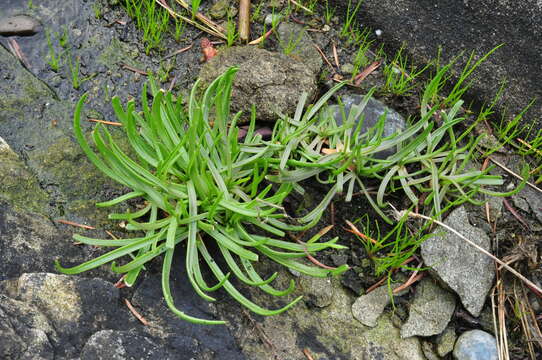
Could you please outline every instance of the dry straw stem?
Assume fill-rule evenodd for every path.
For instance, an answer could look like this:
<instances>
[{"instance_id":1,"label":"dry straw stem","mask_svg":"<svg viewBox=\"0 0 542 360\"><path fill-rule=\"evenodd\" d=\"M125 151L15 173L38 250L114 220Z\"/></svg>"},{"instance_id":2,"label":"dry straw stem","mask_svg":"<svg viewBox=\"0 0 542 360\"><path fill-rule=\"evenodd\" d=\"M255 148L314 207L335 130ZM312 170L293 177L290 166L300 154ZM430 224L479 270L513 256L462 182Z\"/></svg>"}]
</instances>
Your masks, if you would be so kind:
<instances>
[{"instance_id":1,"label":"dry straw stem","mask_svg":"<svg viewBox=\"0 0 542 360\"><path fill-rule=\"evenodd\" d=\"M406 210L400 211L395 210L395 218L400 219L405 215L414 218L420 218L429 221L433 222L439 225L458 236L470 245L474 247L479 251L493 259L493 260L513 274L526 284L533 290L537 292L542 294L542 290L536 285L525 277L520 273L510 266L486 250L467 238L457 231L449 226L440 221L424 215Z\"/></svg>"},{"instance_id":2,"label":"dry straw stem","mask_svg":"<svg viewBox=\"0 0 542 360\"><path fill-rule=\"evenodd\" d=\"M172 17L180 19L211 35L224 39L226 39L225 30L223 27L215 23L209 19L199 12L196 14L196 18L204 24L201 24L186 17L174 11L174 10L161 0L155 0L157 4L158 4L168 11L168 12ZM189 5L185 1L181 0L176 0L177 3L189 11L190 9Z\"/></svg>"},{"instance_id":3,"label":"dry straw stem","mask_svg":"<svg viewBox=\"0 0 542 360\"><path fill-rule=\"evenodd\" d=\"M490 160L498 166L513 176L523 181L525 179L519 175L508 168L503 164L499 162L492 157L489 157ZM532 183L527 181L526 184L528 185L537 191L541 193L542 193L542 190Z\"/></svg>"},{"instance_id":4,"label":"dry straw stem","mask_svg":"<svg viewBox=\"0 0 542 360\"><path fill-rule=\"evenodd\" d=\"M240 0L239 7L239 17L238 26L239 36L240 40L244 42L248 41L250 34L250 12L251 0Z\"/></svg>"},{"instance_id":5,"label":"dry straw stem","mask_svg":"<svg viewBox=\"0 0 542 360\"><path fill-rule=\"evenodd\" d=\"M313 14L313 11L293 0L289 0L291 3L300 8L311 14Z\"/></svg>"},{"instance_id":6,"label":"dry straw stem","mask_svg":"<svg viewBox=\"0 0 542 360\"><path fill-rule=\"evenodd\" d=\"M505 318L506 314L505 307L505 292L502 279L501 280L499 268L497 266L496 272L497 282L492 291L491 302L492 300L492 307L493 323L495 331L498 351L499 360L509 360L508 336ZM497 304L495 304L495 299L497 296Z\"/></svg>"}]
</instances>

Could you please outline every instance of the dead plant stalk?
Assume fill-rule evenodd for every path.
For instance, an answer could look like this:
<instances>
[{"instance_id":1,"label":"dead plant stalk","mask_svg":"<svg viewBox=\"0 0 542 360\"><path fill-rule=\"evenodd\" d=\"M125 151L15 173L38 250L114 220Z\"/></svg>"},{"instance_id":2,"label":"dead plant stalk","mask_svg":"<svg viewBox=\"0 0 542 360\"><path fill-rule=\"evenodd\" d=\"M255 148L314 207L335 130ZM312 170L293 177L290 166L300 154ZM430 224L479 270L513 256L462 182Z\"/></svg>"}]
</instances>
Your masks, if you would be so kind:
<instances>
[{"instance_id":1,"label":"dead plant stalk","mask_svg":"<svg viewBox=\"0 0 542 360\"><path fill-rule=\"evenodd\" d=\"M540 293L542 293L542 289L541 289L536 285L513 268L483 248L467 238L457 231L449 226L440 221L424 215L406 210L400 211L395 210L397 220L401 218L406 214L410 217L415 218L419 218L436 223L459 237L470 245L474 247L479 251L493 259L496 262L509 271L517 277L531 288Z\"/></svg>"}]
</instances>

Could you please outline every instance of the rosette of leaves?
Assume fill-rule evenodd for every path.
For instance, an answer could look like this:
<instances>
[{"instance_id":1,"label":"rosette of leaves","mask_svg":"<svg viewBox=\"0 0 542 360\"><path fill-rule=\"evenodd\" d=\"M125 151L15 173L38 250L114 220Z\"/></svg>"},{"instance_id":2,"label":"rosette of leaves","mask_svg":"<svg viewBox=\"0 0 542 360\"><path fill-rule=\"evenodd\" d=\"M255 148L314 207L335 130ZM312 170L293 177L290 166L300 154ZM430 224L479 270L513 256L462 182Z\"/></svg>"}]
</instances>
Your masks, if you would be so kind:
<instances>
[{"instance_id":1,"label":"rosette of leaves","mask_svg":"<svg viewBox=\"0 0 542 360\"><path fill-rule=\"evenodd\" d=\"M162 289L167 305L176 315L187 321L204 324L220 324L224 321L195 318L176 308L170 290L170 274L173 255L180 245L186 247L185 265L188 278L195 291L203 298L209 301L216 300L208 294L222 287L234 298L253 312L263 315L279 314L299 302L300 296L278 310L269 310L254 303L241 294L230 280L232 274L246 284L258 287L265 292L275 296L286 296L294 290L293 279L287 289L276 289L269 284L277 277L277 273L264 280L255 270L253 264L263 255L286 267L310 276L323 277L345 271L347 266L331 269L309 265L299 260L324 249L345 247L336 244L337 238L324 242L319 242L322 232L302 244L282 239L287 231L301 231L315 225L330 200L329 195L314 209L302 218L292 219L283 211L282 202L295 185L288 183L273 186L264 182L269 160L278 149L273 144L264 142L255 131L255 118L254 111L249 129L242 143L238 141L238 130L235 125L241 114L230 114L230 101L232 81L237 69L231 68L209 85L203 95L199 98L196 83L191 92L186 112L181 100L175 101L171 93L164 93L150 81L153 99L150 105L146 85L142 92L142 113L137 112L135 102L130 100L124 110L118 98L112 100L113 109L121 123L135 155L131 157L120 149L105 126L98 124L91 135L97 152L91 148L81 129L80 118L86 95L79 100L74 116L74 131L79 144L92 163L108 176L130 189L128 193L115 199L96 204L101 207L110 206L136 198L141 199L145 207L133 212L110 214L109 218L125 221L127 230L144 234L140 237L121 239L96 239L74 234L74 239L86 244L115 248L103 255L72 268L62 267L57 261L56 268L65 274L77 274L111 262L112 271L125 274L124 282L128 285L133 284L146 263L159 256L163 256ZM201 272L200 263L206 263L217 282L209 285ZM217 263L215 256L221 256L229 269L226 273ZM216 243L218 255L209 251L209 242Z\"/></svg>"}]
</instances>

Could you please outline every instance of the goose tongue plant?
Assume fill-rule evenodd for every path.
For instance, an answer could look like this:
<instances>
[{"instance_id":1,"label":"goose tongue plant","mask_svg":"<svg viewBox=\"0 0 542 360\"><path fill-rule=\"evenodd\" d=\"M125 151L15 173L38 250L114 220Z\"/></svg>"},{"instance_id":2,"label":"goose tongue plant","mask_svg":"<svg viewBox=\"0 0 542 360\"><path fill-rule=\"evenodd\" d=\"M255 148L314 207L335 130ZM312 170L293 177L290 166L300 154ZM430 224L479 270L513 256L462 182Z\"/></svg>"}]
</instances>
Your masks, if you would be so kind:
<instances>
[{"instance_id":1,"label":"goose tongue plant","mask_svg":"<svg viewBox=\"0 0 542 360\"><path fill-rule=\"evenodd\" d=\"M197 82L190 94L187 112L180 101L174 101L172 93L163 93L151 82L153 101L149 104L146 85L142 93L142 114L135 111L135 102L129 101L125 110L117 97L112 102L114 110L121 123L135 155L131 157L122 151L106 128L99 123L92 134L97 153L92 150L81 129L80 120L86 95L78 102L74 116L75 136L90 161L108 176L130 189L128 193L115 199L96 204L101 207L111 206L135 198L140 198L145 205L143 209L132 212L110 214L109 218L128 222L126 230L138 232L138 237L122 239L95 239L75 234L73 238L85 244L116 248L101 256L74 267L66 268L56 262L56 269L67 274L76 274L109 263L114 272L125 274L126 285L132 285L147 262L159 256L163 256L162 285L164 297L169 308L183 320L204 324L220 324L224 321L200 319L190 316L175 307L169 286L172 258L179 245L186 248L184 264L188 278L195 292L208 301L216 300L207 293L223 288L234 298L253 312L263 315L271 315L283 312L299 301L299 296L281 309L268 310L250 301L238 291L230 280L232 274L239 280L275 296L286 296L294 290L293 279L287 289L279 290L269 285L277 277L277 273L264 280L254 269L253 264L263 255L284 266L310 276L322 277L343 272L347 269L346 265L333 269L307 265L299 259L324 249L342 249L335 238L325 242L317 242L324 232L318 234L305 243L295 243L283 240L286 231L302 231L315 225L335 192L335 186L316 208L300 219L292 219L283 211L282 202L295 186L286 182L277 187L264 183L265 175L276 167L276 152L285 150L283 145L263 141L255 131L255 119L254 115L243 141L239 143L236 122L241 114L230 115L231 84L237 69L231 68L211 84L200 99L197 95ZM201 273L200 262L207 264L216 279L216 284L208 284ZM221 256L229 269L225 274L213 256ZM218 254L212 254L208 249L209 242L216 243ZM126 255L132 256L121 264L115 262Z\"/></svg>"}]
</instances>

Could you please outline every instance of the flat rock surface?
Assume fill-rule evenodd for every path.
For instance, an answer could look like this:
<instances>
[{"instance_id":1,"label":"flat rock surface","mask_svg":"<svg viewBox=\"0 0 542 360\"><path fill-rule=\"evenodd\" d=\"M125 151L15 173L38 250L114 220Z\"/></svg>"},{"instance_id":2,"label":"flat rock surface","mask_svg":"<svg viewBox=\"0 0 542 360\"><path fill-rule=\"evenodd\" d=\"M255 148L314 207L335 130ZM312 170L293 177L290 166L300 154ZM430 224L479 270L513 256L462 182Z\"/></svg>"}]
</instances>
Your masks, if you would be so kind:
<instances>
[{"instance_id":1,"label":"flat rock surface","mask_svg":"<svg viewBox=\"0 0 542 360\"><path fill-rule=\"evenodd\" d=\"M451 293L438 286L433 279L426 277L417 285L414 299L409 310L409 317L406 323L401 327L401 336L405 338L416 335L426 337L440 334L445 329L451 318L455 309L455 296Z\"/></svg>"},{"instance_id":2,"label":"flat rock surface","mask_svg":"<svg viewBox=\"0 0 542 360\"><path fill-rule=\"evenodd\" d=\"M492 259L483 254L456 235L446 229L439 227L433 232L434 236L425 241L421 246L421 253L425 264L433 268L439 278L458 294L463 304L468 311L476 317L480 314L488 293L492 286L494 277L494 268ZM469 224L467 213L463 206L456 209L445 219L444 223L459 232L468 239L487 250L490 250L490 240L485 232Z\"/></svg>"},{"instance_id":3,"label":"flat rock surface","mask_svg":"<svg viewBox=\"0 0 542 360\"><path fill-rule=\"evenodd\" d=\"M0 35L8 36L19 35L32 35L38 32L40 25L39 21L30 16L24 15L16 15L14 16L0 18Z\"/></svg>"},{"instance_id":4,"label":"flat rock surface","mask_svg":"<svg viewBox=\"0 0 542 360\"><path fill-rule=\"evenodd\" d=\"M503 79L507 78L508 88L503 97L510 118L517 114L534 98L542 98L542 59L539 55L542 51L542 3L537 0L516 1L512 0L484 0L472 1L442 0L437 2L428 0L366 0L362 4L357 15L358 23L382 30L382 37L390 47L398 49L405 43L410 54L416 61L424 63L436 58L440 47L443 47L440 56L441 63L462 55L457 63L456 70L460 70L466 63L472 50L476 52L478 58L500 44L505 44L492 55L474 74L475 81L469 94L481 102L489 103L497 92ZM542 102L537 101L522 120L524 125L531 125L532 120L536 129L542 128ZM346 14L348 1L334 0L329 3L340 6L342 15Z\"/></svg>"}]
</instances>

